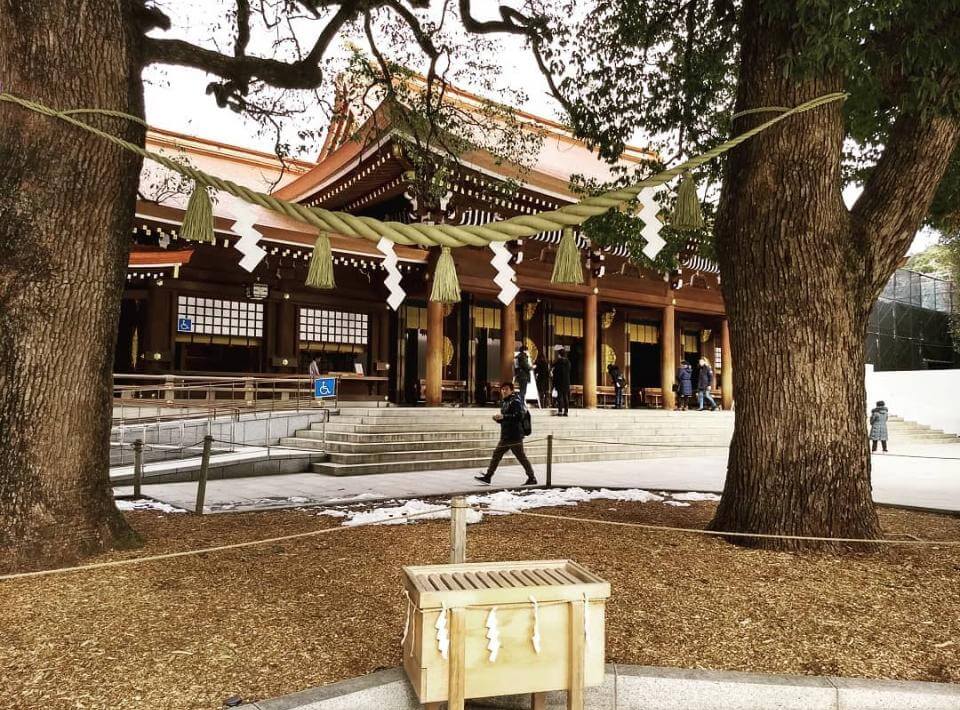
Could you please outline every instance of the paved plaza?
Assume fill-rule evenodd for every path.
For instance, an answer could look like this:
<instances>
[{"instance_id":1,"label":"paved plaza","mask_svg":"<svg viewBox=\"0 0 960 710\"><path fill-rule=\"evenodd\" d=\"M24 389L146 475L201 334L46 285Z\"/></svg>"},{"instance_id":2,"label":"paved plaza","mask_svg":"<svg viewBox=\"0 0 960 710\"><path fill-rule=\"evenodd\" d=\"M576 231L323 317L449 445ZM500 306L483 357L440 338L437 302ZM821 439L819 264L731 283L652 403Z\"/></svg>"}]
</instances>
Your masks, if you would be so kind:
<instances>
[{"instance_id":1,"label":"paved plaza","mask_svg":"<svg viewBox=\"0 0 960 710\"><path fill-rule=\"evenodd\" d=\"M437 496L491 489L475 485L473 469L449 470L339 477L305 473L208 481L205 504L212 510L245 510L363 500ZM960 512L960 444L909 445L893 454L873 454L873 475L874 497L877 503ZM553 467L553 485L558 486L580 486L722 492L726 463L724 455L559 464ZM143 494L181 508L194 509L197 482L144 485ZM493 488L519 486L525 477L519 466L503 466L496 475ZM131 495L132 487L120 486L115 489L117 495ZM537 476L544 483L544 466L537 466Z\"/></svg>"}]
</instances>

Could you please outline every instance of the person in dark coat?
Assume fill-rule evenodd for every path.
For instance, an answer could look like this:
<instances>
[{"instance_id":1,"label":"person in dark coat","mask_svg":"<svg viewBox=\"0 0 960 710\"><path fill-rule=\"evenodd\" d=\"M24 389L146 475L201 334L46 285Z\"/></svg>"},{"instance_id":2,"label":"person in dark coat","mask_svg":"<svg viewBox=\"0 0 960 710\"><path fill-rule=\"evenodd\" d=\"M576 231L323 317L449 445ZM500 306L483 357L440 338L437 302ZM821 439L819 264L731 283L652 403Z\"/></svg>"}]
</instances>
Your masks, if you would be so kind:
<instances>
[{"instance_id":1,"label":"person in dark coat","mask_svg":"<svg viewBox=\"0 0 960 710\"><path fill-rule=\"evenodd\" d=\"M523 443L524 434L523 423L526 408L512 382L502 382L501 387L501 412L492 418L500 423L501 429L500 438L492 456L488 469L484 474L474 477L478 481L488 486L503 456L508 450L512 452L518 462L525 470L527 478L523 485L536 485L537 481L531 464L524 452Z\"/></svg>"},{"instance_id":2,"label":"person in dark coat","mask_svg":"<svg viewBox=\"0 0 960 710\"><path fill-rule=\"evenodd\" d=\"M624 395L625 379L622 374L619 367L616 363L610 363L606 369L613 385L615 393L615 398L614 409L622 409L624 405Z\"/></svg>"},{"instance_id":3,"label":"person in dark coat","mask_svg":"<svg viewBox=\"0 0 960 710\"><path fill-rule=\"evenodd\" d=\"M887 445L888 431L887 426L888 410L883 400L877 402L876 407L871 411L870 422L871 426L869 436L872 443L872 451L876 453L878 441L882 444L882 449L885 454L888 450Z\"/></svg>"},{"instance_id":4,"label":"person in dark coat","mask_svg":"<svg viewBox=\"0 0 960 710\"><path fill-rule=\"evenodd\" d=\"M521 345L515 359L514 368L514 374L517 385L518 392L521 402L526 402L526 391L531 379L533 367L525 346Z\"/></svg>"},{"instance_id":5,"label":"person in dark coat","mask_svg":"<svg viewBox=\"0 0 960 710\"><path fill-rule=\"evenodd\" d=\"M677 374L677 388L676 392L677 396L677 404L676 408L679 410L688 410L688 398L693 395L692 374L692 369L689 363L685 361L680 364Z\"/></svg>"},{"instance_id":6,"label":"person in dark coat","mask_svg":"<svg viewBox=\"0 0 960 710\"><path fill-rule=\"evenodd\" d=\"M552 367L552 377L553 387L557 393L557 416L568 416L569 412L570 391L571 379L571 364L565 353L564 349L560 348L557 352L556 358Z\"/></svg>"},{"instance_id":7,"label":"person in dark coat","mask_svg":"<svg viewBox=\"0 0 960 710\"><path fill-rule=\"evenodd\" d=\"M537 391L542 401L544 401L549 389L550 367L542 352L539 352L534 367L534 377L537 387Z\"/></svg>"},{"instance_id":8,"label":"person in dark coat","mask_svg":"<svg viewBox=\"0 0 960 710\"><path fill-rule=\"evenodd\" d=\"M714 373L709 363L706 358L701 358L699 362L697 397L698 403L698 411L703 411L705 398L709 402L711 411L717 410L717 403L713 398L710 390L714 380Z\"/></svg>"}]
</instances>

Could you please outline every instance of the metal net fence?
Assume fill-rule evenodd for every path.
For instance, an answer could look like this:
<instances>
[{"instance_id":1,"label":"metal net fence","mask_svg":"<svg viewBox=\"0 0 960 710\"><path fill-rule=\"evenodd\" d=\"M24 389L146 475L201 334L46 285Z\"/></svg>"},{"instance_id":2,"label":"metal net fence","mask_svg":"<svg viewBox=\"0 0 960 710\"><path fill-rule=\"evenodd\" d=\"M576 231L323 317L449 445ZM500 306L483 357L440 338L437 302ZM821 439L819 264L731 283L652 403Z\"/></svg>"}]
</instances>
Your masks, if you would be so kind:
<instances>
[{"instance_id":1,"label":"metal net fence","mask_svg":"<svg viewBox=\"0 0 960 710\"><path fill-rule=\"evenodd\" d=\"M960 355L954 347L950 325L956 299L960 298L951 282L900 268L890 279L870 314L867 330L866 345L867 362L873 364L876 370L910 370L960 367Z\"/></svg>"}]
</instances>

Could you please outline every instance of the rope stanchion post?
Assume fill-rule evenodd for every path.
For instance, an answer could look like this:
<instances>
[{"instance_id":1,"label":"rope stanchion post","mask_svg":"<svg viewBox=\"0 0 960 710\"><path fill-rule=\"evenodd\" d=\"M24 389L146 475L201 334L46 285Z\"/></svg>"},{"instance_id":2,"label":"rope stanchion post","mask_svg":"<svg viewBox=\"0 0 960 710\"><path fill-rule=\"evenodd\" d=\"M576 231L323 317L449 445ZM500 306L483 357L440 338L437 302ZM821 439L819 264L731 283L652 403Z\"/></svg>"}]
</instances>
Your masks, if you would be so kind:
<instances>
[{"instance_id":1,"label":"rope stanchion post","mask_svg":"<svg viewBox=\"0 0 960 710\"><path fill-rule=\"evenodd\" d=\"M201 463L199 474L195 512L198 516L203 514L206 486L208 474L210 455L213 438L209 433L204 439Z\"/></svg>"},{"instance_id":2,"label":"rope stanchion post","mask_svg":"<svg viewBox=\"0 0 960 710\"><path fill-rule=\"evenodd\" d=\"M460 564L466 562L467 515L469 507L464 496L454 496L451 501L451 524L450 533L451 545L450 564Z\"/></svg>"},{"instance_id":3,"label":"rope stanchion post","mask_svg":"<svg viewBox=\"0 0 960 710\"><path fill-rule=\"evenodd\" d=\"M552 472L553 446L554 434L547 434L547 441L546 464L546 489L552 489Z\"/></svg>"},{"instance_id":4,"label":"rope stanchion post","mask_svg":"<svg viewBox=\"0 0 960 710\"><path fill-rule=\"evenodd\" d=\"M133 493L136 498L141 497L141 489L143 473L143 441L140 439L136 439L133 445L134 451L133 484Z\"/></svg>"}]
</instances>

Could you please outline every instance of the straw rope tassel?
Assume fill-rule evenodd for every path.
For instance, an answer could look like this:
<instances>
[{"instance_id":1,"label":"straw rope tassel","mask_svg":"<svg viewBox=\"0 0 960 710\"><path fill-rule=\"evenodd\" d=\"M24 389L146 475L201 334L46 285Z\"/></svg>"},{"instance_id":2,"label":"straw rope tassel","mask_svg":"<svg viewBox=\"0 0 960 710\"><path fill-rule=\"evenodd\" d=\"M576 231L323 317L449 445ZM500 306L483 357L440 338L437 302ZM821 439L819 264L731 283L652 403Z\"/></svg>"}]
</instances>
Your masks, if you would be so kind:
<instances>
[{"instance_id":1,"label":"straw rope tassel","mask_svg":"<svg viewBox=\"0 0 960 710\"><path fill-rule=\"evenodd\" d=\"M317 237L312 254L305 285L319 289L332 289L336 287L333 265L332 249L329 234L325 231L320 231Z\"/></svg>"},{"instance_id":2,"label":"straw rope tassel","mask_svg":"<svg viewBox=\"0 0 960 710\"><path fill-rule=\"evenodd\" d=\"M437 262L434 272L433 284L430 297L430 301L445 303L458 303L461 299L461 293L455 265L450 248L444 245L441 250L441 254Z\"/></svg>"},{"instance_id":3,"label":"straw rope tassel","mask_svg":"<svg viewBox=\"0 0 960 710\"><path fill-rule=\"evenodd\" d=\"M673 213L671 217L671 226L678 230L694 230L703 228L705 224L698 198L696 185L691 173L685 172L678 189L677 198Z\"/></svg>"},{"instance_id":4,"label":"straw rope tassel","mask_svg":"<svg viewBox=\"0 0 960 710\"><path fill-rule=\"evenodd\" d=\"M467 225L382 222L373 218L332 211L280 199L185 165L92 126L71 114L111 115L142 123L142 119L119 112L91 108L62 111L1 91L0 101L14 103L28 110L60 120L100 137L106 141L147 158L205 186L218 190L307 224L347 236L363 238L375 243L384 238L401 245L439 246L485 246L492 241L508 241L580 225L588 219L634 200L642 189L663 184L712 160L789 117L847 98L843 91L826 94L782 112L778 107L751 108L751 112L770 111L778 115L676 166L628 186L585 198L577 203L533 215L519 215L505 220L479 225Z\"/></svg>"},{"instance_id":5,"label":"straw rope tassel","mask_svg":"<svg viewBox=\"0 0 960 710\"><path fill-rule=\"evenodd\" d=\"M213 214L211 201L207 188L197 183L189 199L180 231L181 238L193 241L215 243Z\"/></svg>"},{"instance_id":6,"label":"straw rope tassel","mask_svg":"<svg viewBox=\"0 0 960 710\"><path fill-rule=\"evenodd\" d=\"M579 251L572 228L565 228L558 249L551 279L551 283L566 284L580 284L584 282L582 266Z\"/></svg>"}]
</instances>

